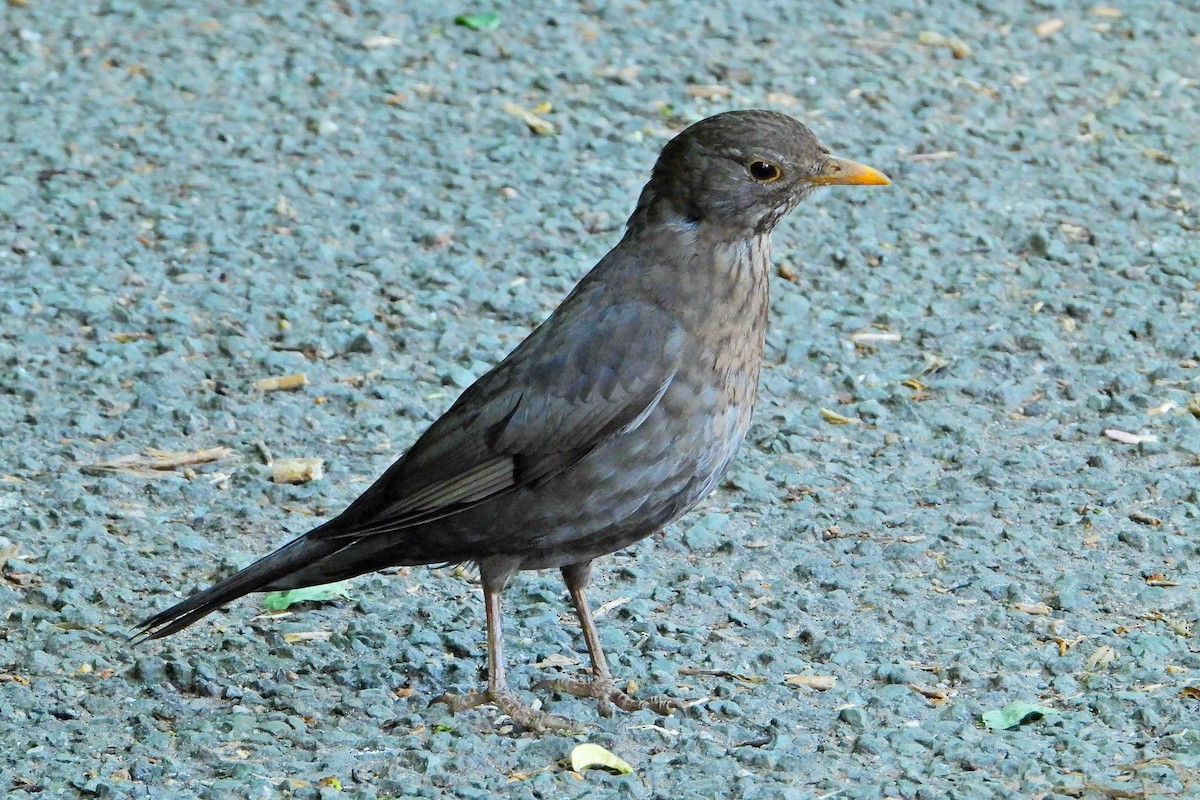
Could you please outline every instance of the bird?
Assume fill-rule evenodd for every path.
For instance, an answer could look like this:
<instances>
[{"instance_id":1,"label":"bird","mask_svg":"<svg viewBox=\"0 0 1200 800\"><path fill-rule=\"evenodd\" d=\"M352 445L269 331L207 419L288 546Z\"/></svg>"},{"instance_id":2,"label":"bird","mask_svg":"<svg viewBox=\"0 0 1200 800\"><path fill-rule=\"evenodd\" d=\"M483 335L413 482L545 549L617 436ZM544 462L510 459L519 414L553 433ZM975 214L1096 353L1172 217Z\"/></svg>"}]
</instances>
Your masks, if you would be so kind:
<instances>
[{"instance_id":1,"label":"bird","mask_svg":"<svg viewBox=\"0 0 1200 800\"><path fill-rule=\"evenodd\" d=\"M132 637L137 643L172 635L245 594L321 585L396 566L475 564L480 574L486 622L487 682L482 690L438 697L455 713L491 703L525 731L578 731L575 721L526 704L507 684L501 624L501 592L517 572L559 568L578 618L591 662L590 679L546 681L533 687L596 700L602 716L648 709L666 715L683 706L678 699L660 695L639 699L618 688L604 655L586 593L595 560L662 530L711 493L734 458L751 424L767 328L772 231L813 189L831 185L886 185L891 181L879 170L832 155L809 128L789 115L768 110L735 110L701 119L663 146L618 243L581 280L557 308L497 365L474 382L366 491L337 515L231 576L138 623Z\"/></svg>"}]
</instances>

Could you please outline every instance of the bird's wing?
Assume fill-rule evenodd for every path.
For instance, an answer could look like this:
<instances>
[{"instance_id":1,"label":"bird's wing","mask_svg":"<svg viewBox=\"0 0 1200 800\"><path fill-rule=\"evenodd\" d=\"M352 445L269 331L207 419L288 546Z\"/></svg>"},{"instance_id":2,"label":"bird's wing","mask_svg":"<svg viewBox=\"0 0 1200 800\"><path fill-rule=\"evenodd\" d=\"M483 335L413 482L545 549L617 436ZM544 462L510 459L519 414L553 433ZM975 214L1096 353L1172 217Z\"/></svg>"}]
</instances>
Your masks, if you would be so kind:
<instances>
[{"instance_id":1,"label":"bird's wing","mask_svg":"<svg viewBox=\"0 0 1200 800\"><path fill-rule=\"evenodd\" d=\"M533 483L571 465L607 439L633 430L652 412L674 378L682 356L684 336L676 321L656 306L638 301L605 306L588 300L579 291L502 362L472 385L400 460L342 514L311 535L330 538L359 537L399 530L458 513L497 495Z\"/></svg>"}]
</instances>

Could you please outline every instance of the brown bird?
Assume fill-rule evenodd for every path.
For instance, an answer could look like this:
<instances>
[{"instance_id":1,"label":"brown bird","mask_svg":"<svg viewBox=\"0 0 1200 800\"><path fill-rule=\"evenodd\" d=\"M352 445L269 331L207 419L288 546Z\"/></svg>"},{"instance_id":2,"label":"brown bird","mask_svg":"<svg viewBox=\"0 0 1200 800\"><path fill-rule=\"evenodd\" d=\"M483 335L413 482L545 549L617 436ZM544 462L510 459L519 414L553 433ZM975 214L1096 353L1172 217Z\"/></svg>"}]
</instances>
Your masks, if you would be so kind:
<instances>
[{"instance_id":1,"label":"brown bird","mask_svg":"<svg viewBox=\"0 0 1200 800\"><path fill-rule=\"evenodd\" d=\"M615 687L585 595L593 559L628 546L677 519L714 489L747 433L757 392L767 318L771 231L813 188L834 184L888 184L885 175L865 165L833 157L806 126L781 113L755 110L718 114L688 127L664 147L619 243L586 275L557 309L499 364L476 381L386 472L342 513L227 579L140 623L139 640L170 636L241 595L334 582L392 566L475 562L480 570L487 622L488 680L486 690L441 699L457 711L492 702L525 729L573 729L573 722L529 707L508 689L503 665L500 595L511 576L521 570L559 568L580 621L592 664L592 680L545 683L553 690L599 700L601 714L647 708L666 714L679 705L668 697L636 699Z\"/></svg>"}]
</instances>

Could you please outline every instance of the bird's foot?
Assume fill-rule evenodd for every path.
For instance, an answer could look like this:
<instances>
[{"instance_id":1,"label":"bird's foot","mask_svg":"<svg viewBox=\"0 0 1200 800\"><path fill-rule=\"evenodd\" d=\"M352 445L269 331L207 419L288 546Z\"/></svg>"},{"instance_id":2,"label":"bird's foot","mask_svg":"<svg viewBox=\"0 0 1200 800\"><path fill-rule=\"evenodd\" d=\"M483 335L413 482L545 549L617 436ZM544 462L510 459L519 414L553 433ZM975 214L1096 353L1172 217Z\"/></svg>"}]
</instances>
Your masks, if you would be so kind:
<instances>
[{"instance_id":1,"label":"bird's foot","mask_svg":"<svg viewBox=\"0 0 1200 800\"><path fill-rule=\"evenodd\" d=\"M444 703L449 707L452 713L458 713L483 705L492 704L523 728L535 732L551 731L569 733L581 731L582 726L570 719L532 708L507 689L498 691L488 690L475 691L462 695L444 694L434 700L429 704Z\"/></svg>"},{"instance_id":2,"label":"bird's foot","mask_svg":"<svg viewBox=\"0 0 1200 800\"><path fill-rule=\"evenodd\" d=\"M663 695L656 695L642 699L635 698L617 688L613 680L607 677L584 681L569 679L548 680L542 681L535 685L534 689L546 689L583 698L595 698L598 702L600 714L605 717L612 717L615 708L630 712L648 709L665 716L685 708L683 701Z\"/></svg>"}]
</instances>

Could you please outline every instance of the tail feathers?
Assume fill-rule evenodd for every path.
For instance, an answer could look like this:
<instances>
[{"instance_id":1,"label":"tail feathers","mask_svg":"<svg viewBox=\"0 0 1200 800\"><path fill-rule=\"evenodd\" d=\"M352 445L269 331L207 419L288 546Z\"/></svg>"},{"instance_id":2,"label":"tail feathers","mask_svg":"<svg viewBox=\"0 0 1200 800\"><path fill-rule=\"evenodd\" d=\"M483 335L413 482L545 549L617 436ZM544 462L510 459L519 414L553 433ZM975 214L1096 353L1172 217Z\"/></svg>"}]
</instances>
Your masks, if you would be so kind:
<instances>
[{"instance_id":1,"label":"tail feathers","mask_svg":"<svg viewBox=\"0 0 1200 800\"><path fill-rule=\"evenodd\" d=\"M139 623L135 634L131 637L135 644L168 636L185 628L235 599L250 593L271 588L271 584L322 559L347 546L348 542L314 540L304 535L217 584L192 595L175 605Z\"/></svg>"}]
</instances>

